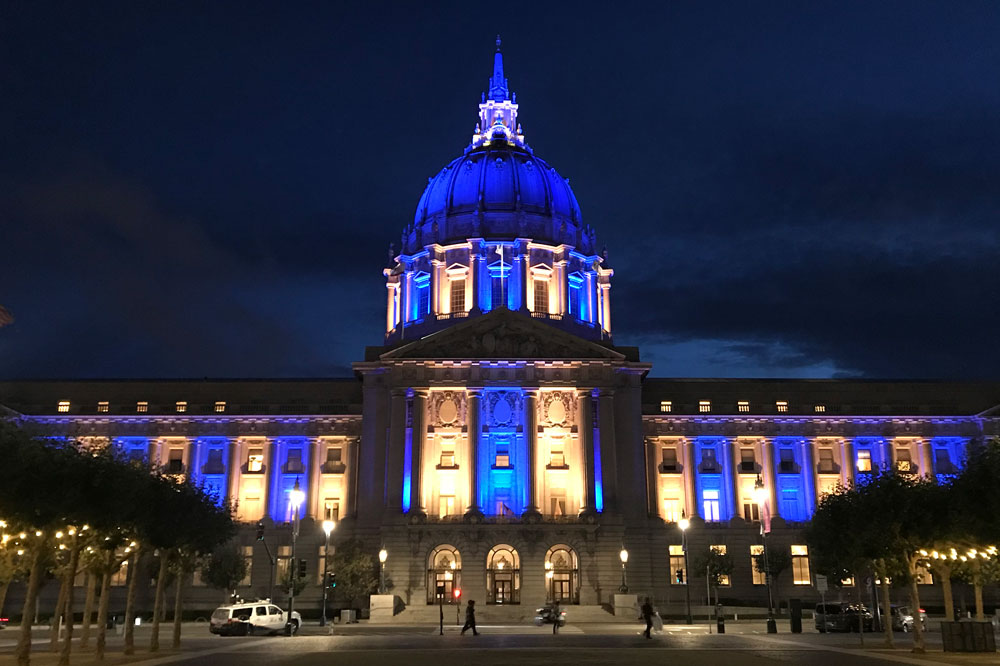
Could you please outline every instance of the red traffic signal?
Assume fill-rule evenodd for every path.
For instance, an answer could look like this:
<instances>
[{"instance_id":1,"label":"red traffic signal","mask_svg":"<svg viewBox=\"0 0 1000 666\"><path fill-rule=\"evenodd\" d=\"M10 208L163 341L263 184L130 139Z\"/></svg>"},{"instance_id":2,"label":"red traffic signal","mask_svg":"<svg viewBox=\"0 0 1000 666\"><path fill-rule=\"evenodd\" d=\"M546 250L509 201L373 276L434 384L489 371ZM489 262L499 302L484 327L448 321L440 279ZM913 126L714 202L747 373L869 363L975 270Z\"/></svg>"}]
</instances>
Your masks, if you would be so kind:
<instances>
[{"instance_id":1,"label":"red traffic signal","mask_svg":"<svg viewBox=\"0 0 1000 666\"><path fill-rule=\"evenodd\" d=\"M461 596L462 592L460 588L456 588L453 590L453 594L455 599L459 599Z\"/></svg>"}]
</instances>

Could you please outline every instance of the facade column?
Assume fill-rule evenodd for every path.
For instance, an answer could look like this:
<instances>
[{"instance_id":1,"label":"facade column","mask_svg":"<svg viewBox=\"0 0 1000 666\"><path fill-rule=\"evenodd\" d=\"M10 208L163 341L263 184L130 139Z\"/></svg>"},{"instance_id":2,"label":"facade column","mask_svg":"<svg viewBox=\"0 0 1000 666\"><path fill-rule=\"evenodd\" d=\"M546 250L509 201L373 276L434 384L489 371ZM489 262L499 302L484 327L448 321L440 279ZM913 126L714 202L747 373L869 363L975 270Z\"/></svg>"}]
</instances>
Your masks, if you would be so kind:
<instances>
[{"instance_id":1,"label":"facade column","mask_svg":"<svg viewBox=\"0 0 1000 666\"><path fill-rule=\"evenodd\" d=\"M644 437L645 455L646 482L647 494L647 510L650 517L660 517L659 504L659 491L657 463L657 450L659 442L656 438Z\"/></svg>"},{"instance_id":2,"label":"facade column","mask_svg":"<svg viewBox=\"0 0 1000 666\"><path fill-rule=\"evenodd\" d=\"M602 321L604 329L607 333L611 334L611 317L610 294L610 284L600 284L601 293Z\"/></svg>"},{"instance_id":3,"label":"facade column","mask_svg":"<svg viewBox=\"0 0 1000 666\"><path fill-rule=\"evenodd\" d=\"M598 404L599 443L602 469L602 475L601 482L603 491L605 511L618 512L617 497L617 475L616 436L614 411L614 390L601 388L599 393Z\"/></svg>"},{"instance_id":4,"label":"facade column","mask_svg":"<svg viewBox=\"0 0 1000 666\"><path fill-rule=\"evenodd\" d=\"M321 460L322 445L323 440L317 437L310 438L310 444L308 458L308 473L309 481L308 488L306 516L311 517L315 520L320 520L324 518L321 514L319 504L321 472L321 467L324 461Z\"/></svg>"},{"instance_id":5,"label":"facade column","mask_svg":"<svg viewBox=\"0 0 1000 666\"><path fill-rule=\"evenodd\" d=\"M807 518L811 519L815 511L818 502L817 491L818 484L817 471L817 467L814 454L814 440L803 439L801 443L802 458L804 470L802 477L805 483L805 491Z\"/></svg>"},{"instance_id":6,"label":"facade column","mask_svg":"<svg viewBox=\"0 0 1000 666\"><path fill-rule=\"evenodd\" d=\"M480 416L482 388L467 388L467 432L469 475L469 505L465 515L481 516L482 512L480 493L480 458L481 420Z\"/></svg>"},{"instance_id":7,"label":"facade column","mask_svg":"<svg viewBox=\"0 0 1000 666\"><path fill-rule=\"evenodd\" d=\"M697 499L697 468L695 458L694 443L690 440L686 438L682 441L683 461L683 478L685 497L685 508L687 517L692 518L700 515Z\"/></svg>"},{"instance_id":8,"label":"facade column","mask_svg":"<svg viewBox=\"0 0 1000 666\"><path fill-rule=\"evenodd\" d=\"M403 450L405 435L406 403L406 388L391 388L388 441L386 442L385 473L387 482L386 495L386 507L390 514L397 514L402 512L402 482Z\"/></svg>"},{"instance_id":9,"label":"facade column","mask_svg":"<svg viewBox=\"0 0 1000 666\"><path fill-rule=\"evenodd\" d=\"M281 440L277 438L266 438L264 442L267 453L267 460L265 480L265 495L263 502L265 513L273 519L275 515L281 515L278 510L279 492L278 486L281 478L279 459L279 449Z\"/></svg>"},{"instance_id":10,"label":"facade column","mask_svg":"<svg viewBox=\"0 0 1000 666\"><path fill-rule=\"evenodd\" d=\"M432 313L436 316L441 313L441 296L442 284L443 262L432 258L431 263L432 268L430 273L431 279L430 289Z\"/></svg>"},{"instance_id":11,"label":"facade column","mask_svg":"<svg viewBox=\"0 0 1000 666\"><path fill-rule=\"evenodd\" d=\"M395 327L394 307L394 295L395 285L388 281L386 285L387 291L386 331L389 332Z\"/></svg>"},{"instance_id":12,"label":"facade column","mask_svg":"<svg viewBox=\"0 0 1000 666\"><path fill-rule=\"evenodd\" d=\"M595 312L594 279L595 275L593 271L587 271L585 274L586 296L585 294L586 304L586 315L585 320L593 325L596 321Z\"/></svg>"},{"instance_id":13,"label":"facade column","mask_svg":"<svg viewBox=\"0 0 1000 666\"><path fill-rule=\"evenodd\" d=\"M730 486L732 494L732 517L738 517L743 518L741 499L741 472L740 463L742 459L740 451L740 443L738 439L727 439L726 444L728 455L728 464L731 471L731 482Z\"/></svg>"},{"instance_id":14,"label":"facade column","mask_svg":"<svg viewBox=\"0 0 1000 666\"><path fill-rule=\"evenodd\" d=\"M856 468L855 457L853 443L850 439L843 439L841 443L841 482L845 487L849 485L853 482Z\"/></svg>"},{"instance_id":15,"label":"facade column","mask_svg":"<svg viewBox=\"0 0 1000 666\"><path fill-rule=\"evenodd\" d=\"M526 247L526 243L522 242L520 246L521 248L520 260L521 264L521 281L520 288L521 310L533 309L533 305L529 308L528 294L530 290L529 285L531 281L530 268L530 254Z\"/></svg>"},{"instance_id":16,"label":"facade column","mask_svg":"<svg viewBox=\"0 0 1000 666\"><path fill-rule=\"evenodd\" d=\"M935 474L933 460L933 449L931 441L922 438L918 443L920 455L920 473L925 476L934 480Z\"/></svg>"},{"instance_id":17,"label":"facade column","mask_svg":"<svg viewBox=\"0 0 1000 666\"><path fill-rule=\"evenodd\" d=\"M227 469L227 495L230 502L235 505L238 501L239 497L240 480L242 473L242 464L243 456L241 452L243 447L243 440L239 438L228 440L228 451L229 457Z\"/></svg>"},{"instance_id":18,"label":"facade column","mask_svg":"<svg viewBox=\"0 0 1000 666\"><path fill-rule=\"evenodd\" d=\"M525 428L525 442L528 452L528 468L525 480L527 489L527 507L525 514L540 515L539 502L537 490L537 464L538 460L537 423L538 388L525 388L524 393L525 412L524 416Z\"/></svg>"},{"instance_id":19,"label":"facade column","mask_svg":"<svg viewBox=\"0 0 1000 666\"><path fill-rule=\"evenodd\" d=\"M768 491L768 507L771 518L775 518L780 517L780 510L777 504L777 476L775 471L774 450L774 443L772 439L765 439L762 444L763 462L763 480Z\"/></svg>"},{"instance_id":20,"label":"facade column","mask_svg":"<svg viewBox=\"0 0 1000 666\"><path fill-rule=\"evenodd\" d=\"M557 302L556 313L562 316L566 316L567 312L567 303L566 292L567 288L566 269L566 262L565 259L554 263L554 277L557 281Z\"/></svg>"},{"instance_id":21,"label":"facade column","mask_svg":"<svg viewBox=\"0 0 1000 666\"><path fill-rule=\"evenodd\" d=\"M592 514L596 512L595 470L592 401L590 389L578 389L576 393L577 403L579 436L584 456L583 455L585 469L583 505L581 509L581 514Z\"/></svg>"},{"instance_id":22,"label":"facade column","mask_svg":"<svg viewBox=\"0 0 1000 666\"><path fill-rule=\"evenodd\" d=\"M421 486L423 465L423 446L425 438L425 418L427 394L427 390L415 390L413 400L411 447L411 460L410 513L418 515L425 515L425 510Z\"/></svg>"},{"instance_id":23,"label":"facade column","mask_svg":"<svg viewBox=\"0 0 1000 666\"><path fill-rule=\"evenodd\" d=\"M471 291L471 302L468 311L481 312L480 301L480 297L481 277L480 273L482 265L482 259L480 255L479 246L480 242L473 242L470 250L469 259L469 264Z\"/></svg>"}]
</instances>

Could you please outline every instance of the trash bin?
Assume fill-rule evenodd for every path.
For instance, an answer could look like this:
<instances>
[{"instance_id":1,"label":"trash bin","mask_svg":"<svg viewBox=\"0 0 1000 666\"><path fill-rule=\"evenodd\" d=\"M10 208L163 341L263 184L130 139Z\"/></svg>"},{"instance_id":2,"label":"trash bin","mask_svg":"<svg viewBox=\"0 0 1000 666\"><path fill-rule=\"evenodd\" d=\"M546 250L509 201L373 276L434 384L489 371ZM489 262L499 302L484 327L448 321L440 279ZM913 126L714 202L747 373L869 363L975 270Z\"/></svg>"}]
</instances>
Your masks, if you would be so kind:
<instances>
[{"instance_id":1,"label":"trash bin","mask_svg":"<svg viewBox=\"0 0 1000 666\"><path fill-rule=\"evenodd\" d=\"M721 604L716 604L715 611L716 618L717 622L717 634L725 634L725 619L723 611L723 608Z\"/></svg>"},{"instance_id":2,"label":"trash bin","mask_svg":"<svg viewBox=\"0 0 1000 666\"><path fill-rule=\"evenodd\" d=\"M941 628L943 649L946 652L996 652L995 639L992 622L984 621L944 621L940 623Z\"/></svg>"},{"instance_id":3,"label":"trash bin","mask_svg":"<svg viewBox=\"0 0 1000 666\"><path fill-rule=\"evenodd\" d=\"M792 633L802 633L802 607L800 599L790 599L790 629Z\"/></svg>"}]
</instances>

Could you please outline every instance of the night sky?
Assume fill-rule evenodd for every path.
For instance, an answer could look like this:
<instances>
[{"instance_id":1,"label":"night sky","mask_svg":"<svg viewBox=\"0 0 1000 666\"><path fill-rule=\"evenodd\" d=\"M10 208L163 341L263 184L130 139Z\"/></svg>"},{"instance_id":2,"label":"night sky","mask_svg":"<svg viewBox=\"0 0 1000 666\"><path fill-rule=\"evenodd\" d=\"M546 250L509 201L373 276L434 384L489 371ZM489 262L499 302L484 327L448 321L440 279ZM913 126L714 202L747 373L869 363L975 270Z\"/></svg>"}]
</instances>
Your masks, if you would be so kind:
<instances>
[{"instance_id":1,"label":"night sky","mask_svg":"<svg viewBox=\"0 0 1000 666\"><path fill-rule=\"evenodd\" d=\"M506 68L527 140L572 186L615 270L612 321L617 344L637 345L657 376L1000 378L1000 4L993 2L841 2L644 3L327 3L180 2L76 3L4 2L0 11L0 302L15 319L0 331L0 378L346 376L367 345L381 344L384 327L386 253L414 212L426 180L468 145L491 67L496 32L503 36Z\"/></svg>"}]
</instances>

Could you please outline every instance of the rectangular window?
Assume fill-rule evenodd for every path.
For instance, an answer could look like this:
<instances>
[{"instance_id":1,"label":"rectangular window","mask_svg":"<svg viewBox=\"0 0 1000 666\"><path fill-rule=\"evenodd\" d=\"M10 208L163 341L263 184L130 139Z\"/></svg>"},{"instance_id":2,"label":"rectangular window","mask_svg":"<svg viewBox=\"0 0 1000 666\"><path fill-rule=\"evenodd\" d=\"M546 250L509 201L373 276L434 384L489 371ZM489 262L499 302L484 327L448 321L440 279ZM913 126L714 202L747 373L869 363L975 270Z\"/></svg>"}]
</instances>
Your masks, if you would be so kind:
<instances>
[{"instance_id":1,"label":"rectangular window","mask_svg":"<svg viewBox=\"0 0 1000 666\"><path fill-rule=\"evenodd\" d=\"M339 498L325 498L323 504L323 520L330 520L335 521L339 520Z\"/></svg>"},{"instance_id":2,"label":"rectangular window","mask_svg":"<svg viewBox=\"0 0 1000 666\"><path fill-rule=\"evenodd\" d=\"M224 413L226 409L226 401L216 401L214 405L214 411L217 413Z\"/></svg>"},{"instance_id":3,"label":"rectangular window","mask_svg":"<svg viewBox=\"0 0 1000 666\"><path fill-rule=\"evenodd\" d=\"M566 497L559 495L550 496L550 513L554 516L566 516Z\"/></svg>"},{"instance_id":4,"label":"rectangular window","mask_svg":"<svg viewBox=\"0 0 1000 666\"><path fill-rule=\"evenodd\" d=\"M431 304L430 294L429 277L428 280L418 281L416 285L417 295L417 318L421 318L430 312L430 302Z\"/></svg>"},{"instance_id":5,"label":"rectangular window","mask_svg":"<svg viewBox=\"0 0 1000 666\"><path fill-rule=\"evenodd\" d=\"M455 500L454 496L446 495L441 495L439 498L439 517L443 518L454 514Z\"/></svg>"},{"instance_id":6,"label":"rectangular window","mask_svg":"<svg viewBox=\"0 0 1000 666\"><path fill-rule=\"evenodd\" d=\"M753 448L741 448L740 451L741 459L740 468L740 472L748 473L752 473L756 472L755 452Z\"/></svg>"},{"instance_id":7,"label":"rectangular window","mask_svg":"<svg viewBox=\"0 0 1000 666\"><path fill-rule=\"evenodd\" d=\"M125 586L127 583L129 562L128 558L120 563L117 571L112 575L110 583L113 586Z\"/></svg>"},{"instance_id":8,"label":"rectangular window","mask_svg":"<svg viewBox=\"0 0 1000 666\"><path fill-rule=\"evenodd\" d=\"M737 404L738 408L738 412L743 413L750 413L750 405L748 401L739 401Z\"/></svg>"},{"instance_id":9,"label":"rectangular window","mask_svg":"<svg viewBox=\"0 0 1000 666\"><path fill-rule=\"evenodd\" d=\"M275 583L279 584L287 578L291 562L291 545L287 546L279 546L277 552L275 559L276 563L276 574Z\"/></svg>"},{"instance_id":10,"label":"rectangular window","mask_svg":"<svg viewBox=\"0 0 1000 666\"><path fill-rule=\"evenodd\" d=\"M837 472L832 449L819 449L818 472L828 474Z\"/></svg>"},{"instance_id":11,"label":"rectangular window","mask_svg":"<svg viewBox=\"0 0 1000 666\"><path fill-rule=\"evenodd\" d=\"M719 491L707 489L703 491L703 519L707 522L718 522L720 519L720 510Z\"/></svg>"},{"instance_id":12,"label":"rectangular window","mask_svg":"<svg viewBox=\"0 0 1000 666\"><path fill-rule=\"evenodd\" d=\"M439 464L439 468L452 468L456 467L455 459L454 446L454 442L442 442L441 447Z\"/></svg>"},{"instance_id":13,"label":"rectangular window","mask_svg":"<svg viewBox=\"0 0 1000 666\"><path fill-rule=\"evenodd\" d=\"M669 523L675 523L680 520L682 511L680 499L675 497L668 497L663 500L664 512L664 520Z\"/></svg>"},{"instance_id":14,"label":"rectangular window","mask_svg":"<svg viewBox=\"0 0 1000 666\"><path fill-rule=\"evenodd\" d=\"M911 451L908 449L898 449L896 452L896 468L899 473L911 473L916 471L911 456Z\"/></svg>"},{"instance_id":15,"label":"rectangular window","mask_svg":"<svg viewBox=\"0 0 1000 666\"><path fill-rule=\"evenodd\" d=\"M285 468L285 473L303 473L302 453L302 449L288 449Z\"/></svg>"},{"instance_id":16,"label":"rectangular window","mask_svg":"<svg viewBox=\"0 0 1000 666\"><path fill-rule=\"evenodd\" d=\"M765 574L757 569L757 559L763 556L764 546L760 544L750 545L752 581L752 585L766 585L767 582Z\"/></svg>"},{"instance_id":17,"label":"rectangular window","mask_svg":"<svg viewBox=\"0 0 1000 666\"><path fill-rule=\"evenodd\" d=\"M137 413L148 413L148 402L144 401L137 402L136 409Z\"/></svg>"},{"instance_id":18,"label":"rectangular window","mask_svg":"<svg viewBox=\"0 0 1000 666\"><path fill-rule=\"evenodd\" d=\"M496 450L494 465L497 468L506 468L510 467L510 459L508 445L506 444L498 444Z\"/></svg>"},{"instance_id":19,"label":"rectangular window","mask_svg":"<svg viewBox=\"0 0 1000 666\"><path fill-rule=\"evenodd\" d=\"M262 473L264 470L264 457L262 448L252 448L248 450L247 469L247 473Z\"/></svg>"},{"instance_id":20,"label":"rectangular window","mask_svg":"<svg viewBox=\"0 0 1000 666\"><path fill-rule=\"evenodd\" d=\"M701 471L706 472L717 472L717 461L714 448L703 448L701 454Z\"/></svg>"},{"instance_id":21,"label":"rectangular window","mask_svg":"<svg viewBox=\"0 0 1000 666\"><path fill-rule=\"evenodd\" d=\"M109 401L98 401L97 411L100 413L105 413L109 412Z\"/></svg>"},{"instance_id":22,"label":"rectangular window","mask_svg":"<svg viewBox=\"0 0 1000 666\"><path fill-rule=\"evenodd\" d=\"M788 405L787 401L777 401L776 404L777 412L784 413L788 411Z\"/></svg>"},{"instance_id":23,"label":"rectangular window","mask_svg":"<svg viewBox=\"0 0 1000 666\"><path fill-rule=\"evenodd\" d=\"M826 412L826 406L824 405L815 405L814 408L814 412L817 413L822 413Z\"/></svg>"},{"instance_id":24,"label":"rectangular window","mask_svg":"<svg viewBox=\"0 0 1000 666\"><path fill-rule=\"evenodd\" d=\"M677 450L672 447L662 447L661 452L662 459L661 466L661 472L674 472L678 471L678 465Z\"/></svg>"},{"instance_id":25,"label":"rectangular window","mask_svg":"<svg viewBox=\"0 0 1000 666\"><path fill-rule=\"evenodd\" d=\"M166 473L171 474L182 474L184 471L183 455L184 453L183 449L170 449L168 455L168 459L166 467Z\"/></svg>"},{"instance_id":26,"label":"rectangular window","mask_svg":"<svg viewBox=\"0 0 1000 666\"><path fill-rule=\"evenodd\" d=\"M811 580L808 556L808 549L806 545L791 545L793 583L796 585L811 585Z\"/></svg>"},{"instance_id":27,"label":"rectangular window","mask_svg":"<svg viewBox=\"0 0 1000 666\"><path fill-rule=\"evenodd\" d=\"M865 473L872 471L872 466L871 451L866 449L859 449L857 452L857 471Z\"/></svg>"},{"instance_id":28,"label":"rectangular window","mask_svg":"<svg viewBox=\"0 0 1000 666\"><path fill-rule=\"evenodd\" d=\"M743 516L745 521L755 523L760 521L760 509L758 504L752 500L744 500L743 507Z\"/></svg>"},{"instance_id":29,"label":"rectangular window","mask_svg":"<svg viewBox=\"0 0 1000 666\"><path fill-rule=\"evenodd\" d=\"M795 465L794 451L789 448L781 448L779 451L779 472L784 473L792 473L796 472Z\"/></svg>"},{"instance_id":30,"label":"rectangular window","mask_svg":"<svg viewBox=\"0 0 1000 666\"><path fill-rule=\"evenodd\" d=\"M730 576L726 574L719 575L719 586L731 586L731 580ZM711 545L710 548L713 551L721 555L725 555L727 551L726 545Z\"/></svg>"},{"instance_id":31,"label":"rectangular window","mask_svg":"<svg viewBox=\"0 0 1000 666\"><path fill-rule=\"evenodd\" d=\"M534 279L533 283L534 299L534 311L541 313L549 313L549 285L547 280Z\"/></svg>"},{"instance_id":32,"label":"rectangular window","mask_svg":"<svg viewBox=\"0 0 1000 666\"><path fill-rule=\"evenodd\" d=\"M581 302L581 285L571 281L569 285L569 314L578 319L582 319Z\"/></svg>"},{"instance_id":33,"label":"rectangular window","mask_svg":"<svg viewBox=\"0 0 1000 666\"><path fill-rule=\"evenodd\" d=\"M707 400L700 400L699 403L699 413L711 413L711 402Z\"/></svg>"},{"instance_id":34,"label":"rectangular window","mask_svg":"<svg viewBox=\"0 0 1000 666\"><path fill-rule=\"evenodd\" d=\"M207 461L203 469L203 473L208 474L221 474L225 473L225 466L223 460L223 449L211 449L208 453Z\"/></svg>"},{"instance_id":35,"label":"rectangular window","mask_svg":"<svg viewBox=\"0 0 1000 666\"><path fill-rule=\"evenodd\" d=\"M326 460L323 467L323 471L326 473L336 473L344 471L344 466L342 460L342 447L332 446L327 449L326 456Z\"/></svg>"},{"instance_id":36,"label":"rectangular window","mask_svg":"<svg viewBox=\"0 0 1000 666\"><path fill-rule=\"evenodd\" d=\"M450 281L450 312L453 313L465 312L466 308L465 304L466 300L465 296L466 286L465 279L456 279Z\"/></svg>"},{"instance_id":37,"label":"rectangular window","mask_svg":"<svg viewBox=\"0 0 1000 666\"><path fill-rule=\"evenodd\" d=\"M550 452L549 467L554 468L561 468L566 467L563 444L560 440L559 442L550 442Z\"/></svg>"},{"instance_id":38,"label":"rectangular window","mask_svg":"<svg viewBox=\"0 0 1000 666\"><path fill-rule=\"evenodd\" d=\"M672 401L660 401L660 413L672 413Z\"/></svg>"},{"instance_id":39,"label":"rectangular window","mask_svg":"<svg viewBox=\"0 0 1000 666\"><path fill-rule=\"evenodd\" d=\"M246 564L246 574L240 582L240 586L250 586L252 578L253 558L253 546L243 546L243 558Z\"/></svg>"},{"instance_id":40,"label":"rectangular window","mask_svg":"<svg viewBox=\"0 0 1000 666\"><path fill-rule=\"evenodd\" d=\"M185 413L187 410L188 403L185 401L176 401L175 408L177 413Z\"/></svg>"},{"instance_id":41,"label":"rectangular window","mask_svg":"<svg viewBox=\"0 0 1000 666\"><path fill-rule=\"evenodd\" d=\"M504 280L499 273L498 273L491 276L491 307L495 309L506 305L505 300L506 292Z\"/></svg>"},{"instance_id":42,"label":"rectangular window","mask_svg":"<svg viewBox=\"0 0 1000 666\"><path fill-rule=\"evenodd\" d=\"M70 406L70 401L59 401L57 407L57 411L60 413L65 413L69 412Z\"/></svg>"},{"instance_id":43,"label":"rectangular window","mask_svg":"<svg viewBox=\"0 0 1000 666\"><path fill-rule=\"evenodd\" d=\"M669 546L669 565L671 576L671 584L676 585L683 585L687 583L687 577L684 564L684 552L683 545L674 544Z\"/></svg>"}]
</instances>

